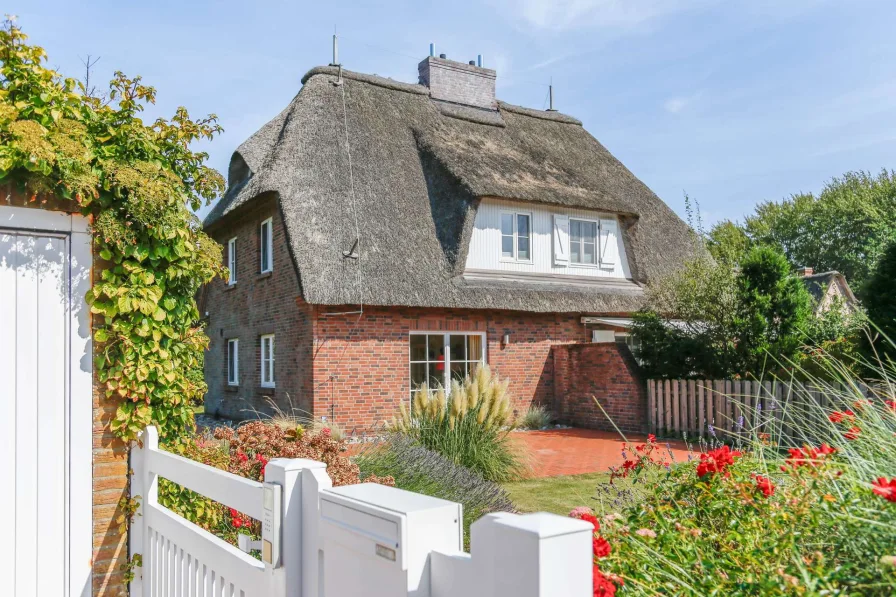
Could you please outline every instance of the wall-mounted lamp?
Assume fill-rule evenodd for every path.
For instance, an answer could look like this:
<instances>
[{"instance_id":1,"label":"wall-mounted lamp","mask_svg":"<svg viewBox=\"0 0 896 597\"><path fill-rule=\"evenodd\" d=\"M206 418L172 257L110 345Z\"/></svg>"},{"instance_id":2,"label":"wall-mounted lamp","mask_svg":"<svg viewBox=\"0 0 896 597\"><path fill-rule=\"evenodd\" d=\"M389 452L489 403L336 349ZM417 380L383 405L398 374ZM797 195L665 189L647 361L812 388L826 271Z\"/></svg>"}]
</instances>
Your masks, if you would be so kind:
<instances>
[{"instance_id":1,"label":"wall-mounted lamp","mask_svg":"<svg viewBox=\"0 0 896 597\"><path fill-rule=\"evenodd\" d=\"M506 333L505 333L502 338L502 347L506 347L509 344L510 340L510 334Z\"/></svg>"}]
</instances>

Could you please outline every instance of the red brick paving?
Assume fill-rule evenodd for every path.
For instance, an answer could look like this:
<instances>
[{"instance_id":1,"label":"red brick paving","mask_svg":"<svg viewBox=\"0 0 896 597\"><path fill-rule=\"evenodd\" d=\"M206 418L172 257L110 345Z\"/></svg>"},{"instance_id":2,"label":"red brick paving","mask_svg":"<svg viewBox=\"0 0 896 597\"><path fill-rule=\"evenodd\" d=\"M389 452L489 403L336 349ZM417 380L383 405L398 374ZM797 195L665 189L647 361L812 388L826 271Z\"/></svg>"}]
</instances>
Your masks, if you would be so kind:
<instances>
[{"instance_id":1,"label":"red brick paving","mask_svg":"<svg viewBox=\"0 0 896 597\"><path fill-rule=\"evenodd\" d=\"M586 429L555 429L514 433L513 437L528 447L534 477L545 477L600 472L605 472L612 466L619 466L623 463L622 450L625 443L618 433ZM669 444L675 462L687 461L688 451L684 442L675 441L657 440L663 448ZM636 444L646 442L646 435L626 434L629 443Z\"/></svg>"}]
</instances>

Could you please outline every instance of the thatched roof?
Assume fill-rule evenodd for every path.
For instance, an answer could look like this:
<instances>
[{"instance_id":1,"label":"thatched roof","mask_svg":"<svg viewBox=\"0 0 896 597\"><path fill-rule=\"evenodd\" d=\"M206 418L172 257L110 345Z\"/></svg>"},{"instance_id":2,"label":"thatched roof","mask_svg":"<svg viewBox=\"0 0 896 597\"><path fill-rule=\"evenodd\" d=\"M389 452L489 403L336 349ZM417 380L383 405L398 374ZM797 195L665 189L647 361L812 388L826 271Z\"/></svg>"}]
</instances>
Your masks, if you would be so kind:
<instances>
[{"instance_id":1,"label":"thatched roof","mask_svg":"<svg viewBox=\"0 0 896 597\"><path fill-rule=\"evenodd\" d=\"M302 88L287 108L238 148L231 161L228 190L203 223L211 232L253 198L273 192L278 198L305 300L313 304L348 305L354 304L503 309L550 312L623 313L637 309L643 296L639 285L677 267L689 256L693 245L686 225L572 117L500 103L496 112L431 100L426 87L345 71L342 86L336 86L336 68L319 66L306 73ZM463 277L466 252L479 199L490 196L618 213L634 282L586 285L491 281ZM360 239L359 260L342 258L354 243L356 218ZM351 177L346 146L345 123L351 150Z\"/></svg>"},{"instance_id":2,"label":"thatched roof","mask_svg":"<svg viewBox=\"0 0 896 597\"><path fill-rule=\"evenodd\" d=\"M838 286L839 290L838 294L844 299L847 308L853 309L858 303L856 298L844 275L837 271L828 271L801 276L801 279L809 294L813 297L816 307L817 312L823 311L826 307L824 299L831 285L833 284Z\"/></svg>"}]
</instances>

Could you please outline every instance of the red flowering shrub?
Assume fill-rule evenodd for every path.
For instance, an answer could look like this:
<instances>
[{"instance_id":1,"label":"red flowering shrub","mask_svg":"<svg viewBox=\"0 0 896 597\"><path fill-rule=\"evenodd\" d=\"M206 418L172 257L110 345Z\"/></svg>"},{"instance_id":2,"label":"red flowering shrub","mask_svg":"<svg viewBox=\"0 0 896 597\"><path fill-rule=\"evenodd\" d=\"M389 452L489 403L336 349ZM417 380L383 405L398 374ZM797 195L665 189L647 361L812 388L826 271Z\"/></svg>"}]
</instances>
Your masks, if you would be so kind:
<instances>
[{"instance_id":1,"label":"red flowering shrub","mask_svg":"<svg viewBox=\"0 0 896 597\"><path fill-rule=\"evenodd\" d=\"M701 453L699 457L700 461L696 470L697 476L702 479L708 475L721 474L727 478L730 474L727 470L728 466L734 464L734 459L741 456L741 452L732 450L726 445L716 449L705 453Z\"/></svg>"},{"instance_id":2,"label":"red flowering shrub","mask_svg":"<svg viewBox=\"0 0 896 597\"><path fill-rule=\"evenodd\" d=\"M771 497L774 493L775 485L769 478L761 475L754 474L753 477L756 485L756 489L766 497Z\"/></svg>"},{"instance_id":3,"label":"red flowering shrub","mask_svg":"<svg viewBox=\"0 0 896 597\"><path fill-rule=\"evenodd\" d=\"M620 577L605 574L601 571L598 561L607 557L611 554L612 550L610 543L603 537L599 535L600 523L590 508L579 507L574 509L569 513L570 517L579 519L591 523L594 529L592 540L593 556L593 596L598 597L612 597L616 594L617 584L621 587L624 583Z\"/></svg>"},{"instance_id":4,"label":"red flowering shrub","mask_svg":"<svg viewBox=\"0 0 896 597\"><path fill-rule=\"evenodd\" d=\"M655 435L649 434L646 443L640 444L634 446L628 445L623 449L623 456L624 460L622 465L618 467L610 467L611 482L617 478L624 478L634 473L639 473L644 470L652 468L666 467L670 467L670 461L665 458L659 445L657 444ZM633 452L629 458L629 451Z\"/></svg>"}]
</instances>

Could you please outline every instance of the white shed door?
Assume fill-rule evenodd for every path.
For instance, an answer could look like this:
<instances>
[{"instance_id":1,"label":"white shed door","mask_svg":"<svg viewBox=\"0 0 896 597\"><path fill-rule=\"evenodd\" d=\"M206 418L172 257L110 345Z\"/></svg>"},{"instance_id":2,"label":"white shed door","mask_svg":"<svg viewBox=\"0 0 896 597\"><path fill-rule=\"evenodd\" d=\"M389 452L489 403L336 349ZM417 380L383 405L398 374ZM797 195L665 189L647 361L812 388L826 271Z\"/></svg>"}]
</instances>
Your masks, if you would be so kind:
<instances>
[{"instance_id":1,"label":"white shed door","mask_svg":"<svg viewBox=\"0 0 896 597\"><path fill-rule=\"evenodd\" d=\"M0 501L6 514L14 517L15 525L8 518L0 544L0 581L16 597L53 597L67 594L68 532L68 427L70 384L69 364L70 303L69 236L0 229L0 421Z\"/></svg>"}]
</instances>

